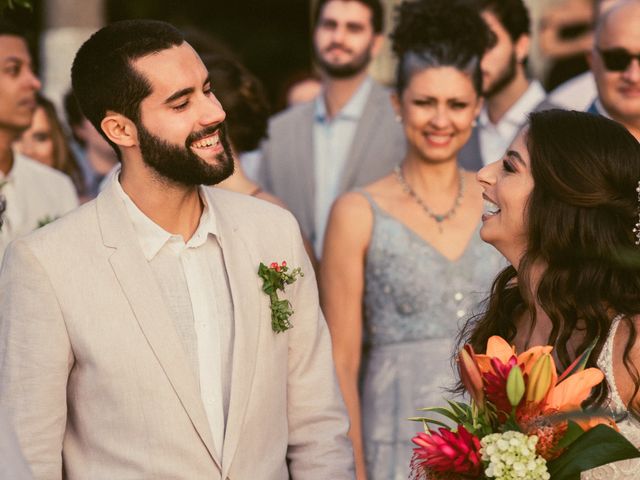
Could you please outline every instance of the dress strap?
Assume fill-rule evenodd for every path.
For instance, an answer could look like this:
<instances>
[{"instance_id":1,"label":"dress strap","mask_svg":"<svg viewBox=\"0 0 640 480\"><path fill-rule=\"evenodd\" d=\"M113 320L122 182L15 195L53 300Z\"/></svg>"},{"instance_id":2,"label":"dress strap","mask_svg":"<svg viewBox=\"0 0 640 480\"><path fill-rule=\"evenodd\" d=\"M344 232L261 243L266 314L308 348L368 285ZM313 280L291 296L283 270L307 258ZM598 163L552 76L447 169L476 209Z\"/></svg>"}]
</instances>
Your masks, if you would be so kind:
<instances>
[{"instance_id":1,"label":"dress strap","mask_svg":"<svg viewBox=\"0 0 640 480\"><path fill-rule=\"evenodd\" d=\"M622 314L618 314L612 320L608 336L604 346L598 363L604 374L609 385L611 401L611 407L615 410L626 410L626 407L622 401L616 386L614 373L613 370L613 352L614 340L620 321L625 316Z\"/></svg>"},{"instance_id":2,"label":"dress strap","mask_svg":"<svg viewBox=\"0 0 640 480\"><path fill-rule=\"evenodd\" d=\"M365 190L361 188L359 188L354 190L354 192L361 194L367 200L371 207L374 214L379 214L381 210L380 209L380 208L373 198L373 197L370 193Z\"/></svg>"}]
</instances>

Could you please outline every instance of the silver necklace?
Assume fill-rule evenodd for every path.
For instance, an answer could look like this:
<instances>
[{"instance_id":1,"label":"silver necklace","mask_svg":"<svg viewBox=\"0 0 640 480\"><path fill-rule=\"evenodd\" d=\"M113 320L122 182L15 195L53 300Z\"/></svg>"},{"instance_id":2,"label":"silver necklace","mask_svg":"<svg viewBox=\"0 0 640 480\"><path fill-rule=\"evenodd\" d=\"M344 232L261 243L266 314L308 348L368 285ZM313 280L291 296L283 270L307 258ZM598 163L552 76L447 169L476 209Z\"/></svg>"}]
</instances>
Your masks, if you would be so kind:
<instances>
[{"instance_id":1,"label":"silver necklace","mask_svg":"<svg viewBox=\"0 0 640 480\"><path fill-rule=\"evenodd\" d=\"M459 170L459 186L457 195L453 205L448 211L442 214L438 214L432 211L430 207L420 198L407 182L404 176L400 165L396 165L394 169L395 176L405 192L414 199L417 203L429 217L436 221L441 234L442 232L442 222L452 217L456 212L461 203L464 194L465 186L465 182L463 172Z\"/></svg>"}]
</instances>

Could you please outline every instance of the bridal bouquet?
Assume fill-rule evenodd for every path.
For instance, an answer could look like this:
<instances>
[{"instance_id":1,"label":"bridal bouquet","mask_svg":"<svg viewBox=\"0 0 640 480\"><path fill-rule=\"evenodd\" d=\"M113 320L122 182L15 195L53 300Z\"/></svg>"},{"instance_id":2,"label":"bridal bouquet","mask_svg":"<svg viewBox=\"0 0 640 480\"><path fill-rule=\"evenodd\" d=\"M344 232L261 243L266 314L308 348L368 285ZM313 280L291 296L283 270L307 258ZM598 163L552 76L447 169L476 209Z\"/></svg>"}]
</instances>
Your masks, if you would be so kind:
<instances>
[{"instance_id":1,"label":"bridal bouquet","mask_svg":"<svg viewBox=\"0 0 640 480\"><path fill-rule=\"evenodd\" d=\"M476 354L468 344L459 353L458 364L463 385L471 397L471 404L449 401L447 408L433 407L420 410L439 414L454 422L455 428L431 417L411 418L424 423L425 431L412 439L416 446L411 463L413 480L455 480L474 479L579 480L580 472L619 460L640 457L640 452L617 431L615 424L604 412L588 412L581 409L582 402L589 397L592 389L605 378L597 368L584 368L595 343L558 377L550 346L534 347L518 355L513 347L497 335L489 339L486 355Z\"/></svg>"}]
</instances>

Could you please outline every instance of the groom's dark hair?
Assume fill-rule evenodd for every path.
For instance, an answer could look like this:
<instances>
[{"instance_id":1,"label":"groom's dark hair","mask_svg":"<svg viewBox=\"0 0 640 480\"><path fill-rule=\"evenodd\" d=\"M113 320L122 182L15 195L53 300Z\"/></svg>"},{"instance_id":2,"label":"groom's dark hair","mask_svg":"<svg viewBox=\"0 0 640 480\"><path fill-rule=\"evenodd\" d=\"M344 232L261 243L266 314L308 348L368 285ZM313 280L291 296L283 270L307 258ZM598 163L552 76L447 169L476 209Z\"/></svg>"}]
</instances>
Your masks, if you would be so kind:
<instances>
[{"instance_id":1,"label":"groom's dark hair","mask_svg":"<svg viewBox=\"0 0 640 480\"><path fill-rule=\"evenodd\" d=\"M132 66L132 62L139 58L180 45L184 42L184 37L175 27L165 22L150 20L126 20L111 24L94 33L81 47L76 54L71 71L72 89L82 111L86 117L119 154L119 149L107 137L102 130L100 125L108 110L119 113L138 124L140 115L139 109L141 101L151 93L151 86L148 80Z\"/></svg>"}]
</instances>

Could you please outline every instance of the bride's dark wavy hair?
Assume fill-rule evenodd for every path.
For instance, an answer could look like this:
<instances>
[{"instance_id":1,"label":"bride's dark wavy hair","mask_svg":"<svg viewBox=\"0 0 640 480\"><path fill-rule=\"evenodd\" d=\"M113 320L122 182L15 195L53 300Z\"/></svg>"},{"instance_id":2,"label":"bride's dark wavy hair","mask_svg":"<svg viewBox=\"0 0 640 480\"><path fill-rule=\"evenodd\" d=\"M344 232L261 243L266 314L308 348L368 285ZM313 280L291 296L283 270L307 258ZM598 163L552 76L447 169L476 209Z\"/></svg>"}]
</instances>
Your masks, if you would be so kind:
<instances>
[{"instance_id":1,"label":"bride's dark wavy hair","mask_svg":"<svg viewBox=\"0 0 640 480\"><path fill-rule=\"evenodd\" d=\"M526 129L526 140L534 186L526 208L527 248L517 270L512 266L505 268L494 281L484 313L469 320L458 337L458 344L469 343L477 352L484 352L488 338L498 334L510 342L516 335L515 319L526 311L532 320L531 329L536 323L535 302L539 304L552 321L552 330L547 343L553 345L563 370L572 362L567 346L571 335L580 328L584 337L575 354L580 354L597 338L596 346L588 361L588 366L594 367L609 334L612 312L623 314L630 331L623 354L624 365L635 384L632 400L638 395L640 374L630 359L630 353L638 335L631 318L640 312L640 246L635 245L636 237L632 230L638 221L639 210L637 189L640 178L640 144L623 126L607 118L580 112L552 110L531 114ZM530 280L533 264L541 259L547 267L534 294ZM605 381L594 391L588 403L601 406L610 391ZM640 412L630 409L636 416Z\"/></svg>"}]
</instances>

